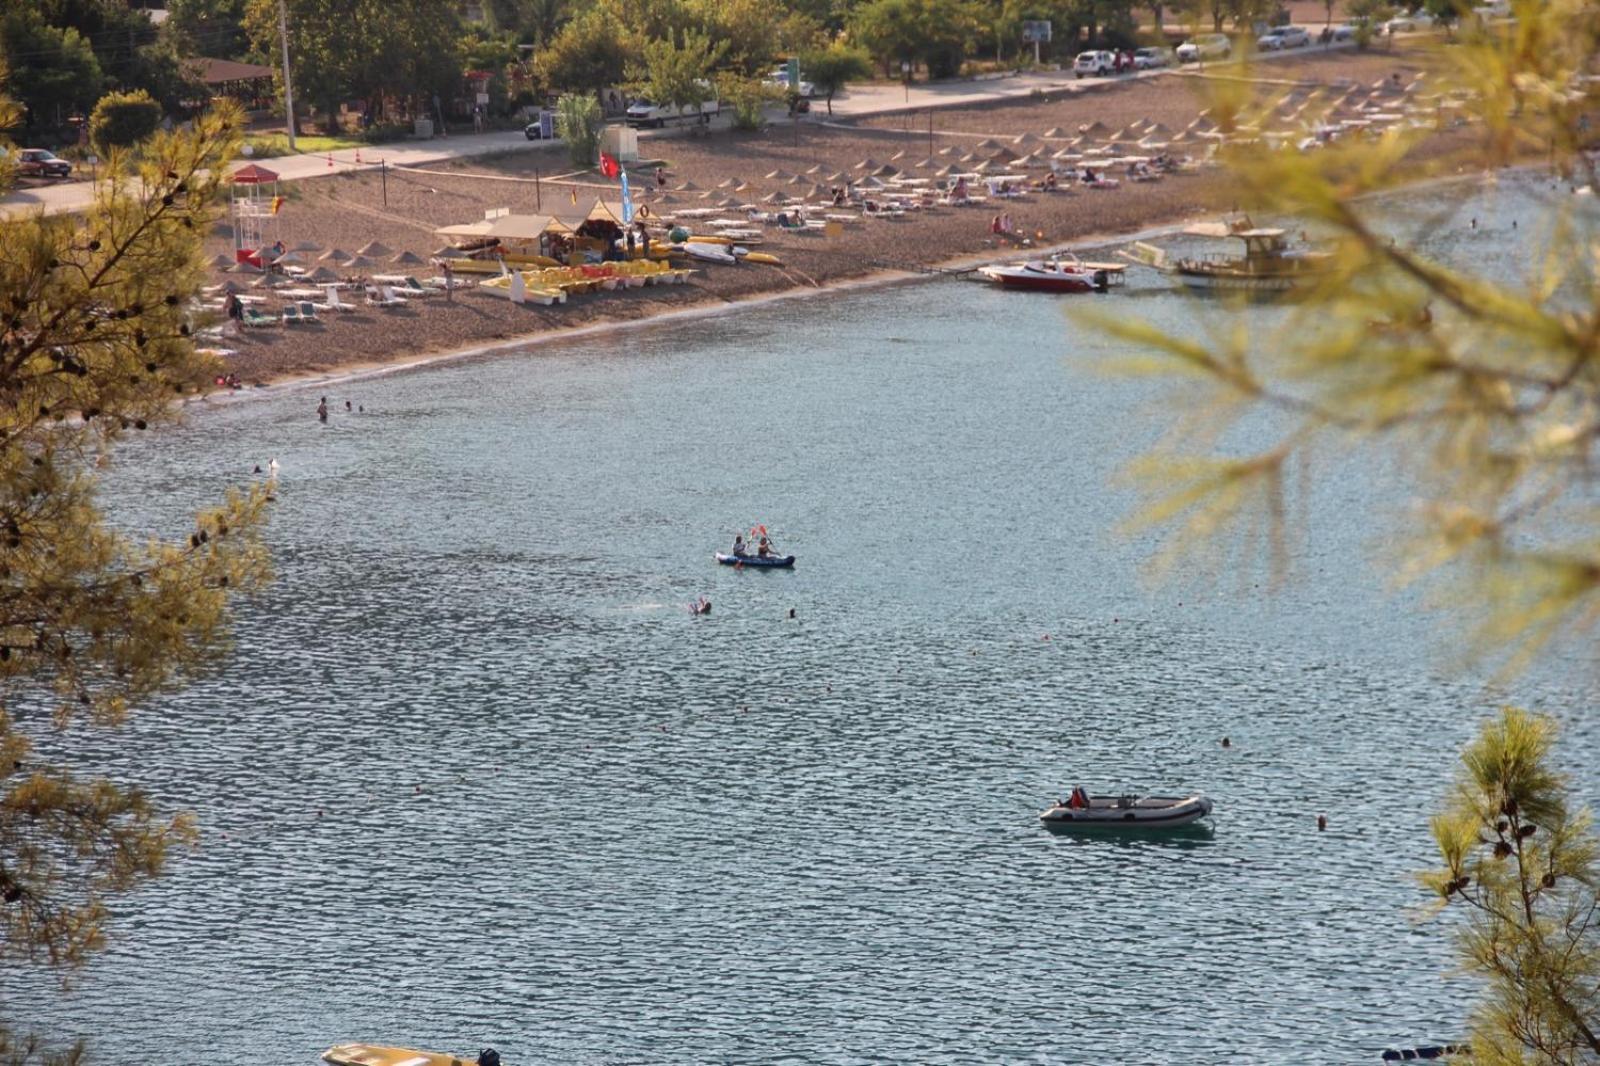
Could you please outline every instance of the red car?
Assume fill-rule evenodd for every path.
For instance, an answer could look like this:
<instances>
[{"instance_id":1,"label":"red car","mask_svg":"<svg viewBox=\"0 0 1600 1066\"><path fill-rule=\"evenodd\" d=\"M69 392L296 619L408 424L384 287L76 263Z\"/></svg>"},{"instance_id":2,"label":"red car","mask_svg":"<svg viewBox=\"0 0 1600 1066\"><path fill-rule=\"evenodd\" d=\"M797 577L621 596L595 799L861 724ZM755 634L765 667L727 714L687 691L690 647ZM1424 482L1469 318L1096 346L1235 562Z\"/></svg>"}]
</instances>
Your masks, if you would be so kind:
<instances>
[{"instance_id":1,"label":"red car","mask_svg":"<svg viewBox=\"0 0 1600 1066\"><path fill-rule=\"evenodd\" d=\"M21 150L18 154L16 169L18 176L57 179L71 177L73 168L70 162L56 156L48 150L31 148Z\"/></svg>"}]
</instances>

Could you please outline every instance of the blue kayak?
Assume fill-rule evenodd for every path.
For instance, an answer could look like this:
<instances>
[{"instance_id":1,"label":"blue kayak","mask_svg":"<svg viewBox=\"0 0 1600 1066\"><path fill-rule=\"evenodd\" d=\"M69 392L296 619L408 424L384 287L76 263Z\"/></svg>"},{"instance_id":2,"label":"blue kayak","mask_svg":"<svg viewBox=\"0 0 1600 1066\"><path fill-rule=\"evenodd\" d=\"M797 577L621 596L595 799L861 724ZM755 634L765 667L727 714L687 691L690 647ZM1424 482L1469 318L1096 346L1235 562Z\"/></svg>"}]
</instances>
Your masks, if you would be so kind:
<instances>
[{"instance_id":1,"label":"blue kayak","mask_svg":"<svg viewBox=\"0 0 1600 1066\"><path fill-rule=\"evenodd\" d=\"M721 565L741 566L756 568L793 568L795 561L795 555L762 557L755 555L748 555L740 556L722 553L716 553L715 558Z\"/></svg>"}]
</instances>

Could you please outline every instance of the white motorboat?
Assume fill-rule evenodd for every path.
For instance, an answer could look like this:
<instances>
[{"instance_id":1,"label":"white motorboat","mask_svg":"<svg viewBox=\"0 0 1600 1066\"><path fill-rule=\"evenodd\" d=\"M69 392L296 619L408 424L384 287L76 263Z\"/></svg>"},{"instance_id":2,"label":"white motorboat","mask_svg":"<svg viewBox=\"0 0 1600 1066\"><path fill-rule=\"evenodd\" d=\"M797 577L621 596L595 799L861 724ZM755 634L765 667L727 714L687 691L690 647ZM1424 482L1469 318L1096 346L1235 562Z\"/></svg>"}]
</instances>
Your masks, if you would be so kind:
<instances>
[{"instance_id":1,"label":"white motorboat","mask_svg":"<svg viewBox=\"0 0 1600 1066\"><path fill-rule=\"evenodd\" d=\"M1201 792L1185 796L1149 796L1123 795L1115 797L1090 797L1087 806L1073 806L1062 800L1039 814L1040 820L1048 828L1055 831L1109 830L1114 831L1144 831L1174 828L1188 825L1211 814L1213 802Z\"/></svg>"}]
</instances>

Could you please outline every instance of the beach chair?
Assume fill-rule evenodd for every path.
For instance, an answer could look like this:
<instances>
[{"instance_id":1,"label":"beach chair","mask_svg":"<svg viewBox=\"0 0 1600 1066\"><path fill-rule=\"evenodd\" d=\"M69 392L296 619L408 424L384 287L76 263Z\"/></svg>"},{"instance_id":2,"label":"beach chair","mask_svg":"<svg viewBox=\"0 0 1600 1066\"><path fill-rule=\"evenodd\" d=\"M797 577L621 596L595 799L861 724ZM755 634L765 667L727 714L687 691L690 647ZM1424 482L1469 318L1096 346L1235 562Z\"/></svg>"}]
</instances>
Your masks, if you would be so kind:
<instances>
[{"instance_id":1,"label":"beach chair","mask_svg":"<svg viewBox=\"0 0 1600 1066\"><path fill-rule=\"evenodd\" d=\"M379 287L380 294L384 302L383 305L388 307L401 306L408 302L405 298L396 294L393 286L388 285L384 285Z\"/></svg>"},{"instance_id":2,"label":"beach chair","mask_svg":"<svg viewBox=\"0 0 1600 1066\"><path fill-rule=\"evenodd\" d=\"M422 297L433 295L433 291L426 288L414 277L407 276L404 280L404 285L396 287L395 292L399 295L407 297Z\"/></svg>"},{"instance_id":3,"label":"beach chair","mask_svg":"<svg viewBox=\"0 0 1600 1066\"><path fill-rule=\"evenodd\" d=\"M298 303L292 303L283 308L281 315L282 322L285 326L302 324L303 321Z\"/></svg>"},{"instance_id":4,"label":"beach chair","mask_svg":"<svg viewBox=\"0 0 1600 1066\"><path fill-rule=\"evenodd\" d=\"M247 306L242 309L241 326L248 328L264 328L279 325L279 320L273 316L264 313L254 307Z\"/></svg>"},{"instance_id":5,"label":"beach chair","mask_svg":"<svg viewBox=\"0 0 1600 1066\"><path fill-rule=\"evenodd\" d=\"M299 310L302 323L307 324L318 324L320 320L317 314L317 307L312 301L299 301L297 305Z\"/></svg>"},{"instance_id":6,"label":"beach chair","mask_svg":"<svg viewBox=\"0 0 1600 1066\"><path fill-rule=\"evenodd\" d=\"M367 284L364 291L368 305L384 308L392 308L400 306L405 302L401 299L396 297L384 286L381 290L378 286Z\"/></svg>"},{"instance_id":7,"label":"beach chair","mask_svg":"<svg viewBox=\"0 0 1600 1066\"><path fill-rule=\"evenodd\" d=\"M357 309L355 305L342 301L339 295L338 286L334 284L327 284L323 286L325 294L324 302L313 305L314 309L324 311L352 312Z\"/></svg>"}]
</instances>

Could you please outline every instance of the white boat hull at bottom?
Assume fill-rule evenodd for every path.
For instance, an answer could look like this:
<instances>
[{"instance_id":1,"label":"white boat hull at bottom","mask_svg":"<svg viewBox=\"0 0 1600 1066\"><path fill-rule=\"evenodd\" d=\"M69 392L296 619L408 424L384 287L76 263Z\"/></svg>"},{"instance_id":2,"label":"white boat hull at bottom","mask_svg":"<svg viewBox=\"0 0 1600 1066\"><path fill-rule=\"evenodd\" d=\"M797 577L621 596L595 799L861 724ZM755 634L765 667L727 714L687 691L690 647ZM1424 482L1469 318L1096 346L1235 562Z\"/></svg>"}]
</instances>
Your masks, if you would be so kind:
<instances>
[{"instance_id":1,"label":"white boat hull at bottom","mask_svg":"<svg viewBox=\"0 0 1600 1066\"><path fill-rule=\"evenodd\" d=\"M1129 796L1093 798L1087 808L1073 808L1061 802L1040 813L1040 822L1053 831L1149 831L1187 826L1211 814L1214 803L1203 794L1198 793L1188 796Z\"/></svg>"}]
</instances>

